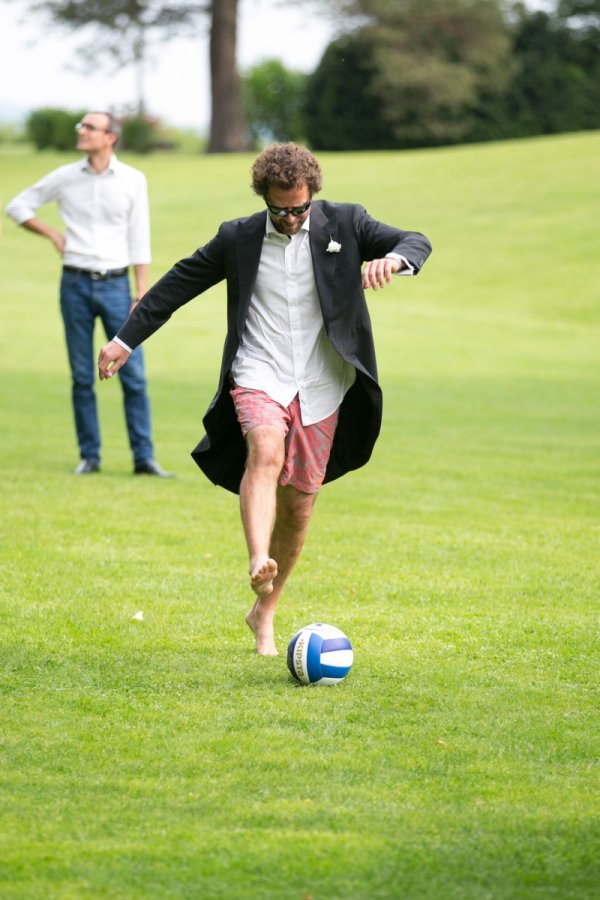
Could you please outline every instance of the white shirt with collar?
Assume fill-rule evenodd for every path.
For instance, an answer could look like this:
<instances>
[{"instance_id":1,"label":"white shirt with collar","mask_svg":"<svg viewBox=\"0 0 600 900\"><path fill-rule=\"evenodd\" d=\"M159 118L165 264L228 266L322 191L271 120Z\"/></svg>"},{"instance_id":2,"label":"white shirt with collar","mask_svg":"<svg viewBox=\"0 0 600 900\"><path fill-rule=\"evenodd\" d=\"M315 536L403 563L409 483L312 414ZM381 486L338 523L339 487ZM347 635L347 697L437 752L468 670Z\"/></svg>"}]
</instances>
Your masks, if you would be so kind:
<instances>
[{"instance_id":1,"label":"white shirt with collar","mask_svg":"<svg viewBox=\"0 0 600 900\"><path fill-rule=\"evenodd\" d=\"M90 166L87 158L57 168L15 197L6 208L7 214L20 224L36 216L38 208L52 201L57 202L61 217L65 225L65 246L63 264L90 270L116 269L137 264L151 263L149 207L146 177L142 172L122 162L113 154L107 170L97 174Z\"/></svg>"},{"instance_id":2,"label":"white shirt with collar","mask_svg":"<svg viewBox=\"0 0 600 900\"><path fill-rule=\"evenodd\" d=\"M326 418L338 408L356 376L354 367L344 361L334 349L326 334L315 281L309 242L309 216L298 233L290 237L279 234L267 215L266 230L257 277L240 346L232 367L232 375L236 385L263 391L283 406L288 406L298 393L303 426L313 424Z\"/></svg>"}]
</instances>

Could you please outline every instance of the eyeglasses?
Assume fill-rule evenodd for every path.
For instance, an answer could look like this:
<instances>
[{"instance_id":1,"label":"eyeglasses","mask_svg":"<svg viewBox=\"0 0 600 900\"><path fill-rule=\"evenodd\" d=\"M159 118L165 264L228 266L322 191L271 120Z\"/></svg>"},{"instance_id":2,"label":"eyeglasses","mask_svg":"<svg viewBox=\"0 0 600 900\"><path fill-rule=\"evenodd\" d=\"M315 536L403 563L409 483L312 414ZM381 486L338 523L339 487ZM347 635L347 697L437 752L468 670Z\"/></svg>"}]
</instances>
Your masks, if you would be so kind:
<instances>
[{"instance_id":1,"label":"eyeglasses","mask_svg":"<svg viewBox=\"0 0 600 900\"><path fill-rule=\"evenodd\" d=\"M109 133L109 129L104 129L85 122L79 122L74 126L76 133L80 130L84 130L90 132L98 131L102 132Z\"/></svg>"},{"instance_id":2,"label":"eyeglasses","mask_svg":"<svg viewBox=\"0 0 600 900\"><path fill-rule=\"evenodd\" d=\"M292 207L282 207L273 205L265 201L268 209L273 215L280 217L284 217L292 214L295 217L299 217L307 211L311 205L312 200L310 200L302 206Z\"/></svg>"}]
</instances>

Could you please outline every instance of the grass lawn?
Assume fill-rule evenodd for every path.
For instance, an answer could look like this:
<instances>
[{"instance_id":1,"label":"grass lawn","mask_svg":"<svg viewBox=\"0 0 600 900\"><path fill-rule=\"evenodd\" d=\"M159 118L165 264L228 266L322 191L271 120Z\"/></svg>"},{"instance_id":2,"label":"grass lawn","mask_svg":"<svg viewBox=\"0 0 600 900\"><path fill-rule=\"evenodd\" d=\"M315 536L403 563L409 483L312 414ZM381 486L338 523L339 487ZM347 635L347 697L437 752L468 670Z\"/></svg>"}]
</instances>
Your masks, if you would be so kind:
<instances>
[{"instance_id":1,"label":"grass lawn","mask_svg":"<svg viewBox=\"0 0 600 900\"><path fill-rule=\"evenodd\" d=\"M322 489L306 547L275 621L281 656L258 659L243 616L251 604L236 497L206 482L188 454L202 434L201 418L216 387L225 322L222 286L187 306L146 345L158 459L179 477L168 481L132 477L117 383L99 385L104 445L101 475L78 479L69 474L77 459L57 290L59 261L51 245L4 220L0 251L3 321L0 366L1 493L0 580L0 895L4 899L189 898L243 900L582 900L600 897L599 553L600 333L598 260L600 207L600 132L506 143L402 153L322 155L327 199L362 201L376 218L429 234L435 251L419 279L401 279L370 298L384 397L384 427L370 465ZM155 278L214 234L219 221L260 208L249 189L251 156L156 156L135 160L150 178ZM298 687L287 672L284 653L290 635L313 620L342 627L354 643L355 665L347 680L331 689ZM0 150L0 197L3 202L69 156L17 153ZM57 223L53 207L42 216Z\"/></svg>"}]
</instances>

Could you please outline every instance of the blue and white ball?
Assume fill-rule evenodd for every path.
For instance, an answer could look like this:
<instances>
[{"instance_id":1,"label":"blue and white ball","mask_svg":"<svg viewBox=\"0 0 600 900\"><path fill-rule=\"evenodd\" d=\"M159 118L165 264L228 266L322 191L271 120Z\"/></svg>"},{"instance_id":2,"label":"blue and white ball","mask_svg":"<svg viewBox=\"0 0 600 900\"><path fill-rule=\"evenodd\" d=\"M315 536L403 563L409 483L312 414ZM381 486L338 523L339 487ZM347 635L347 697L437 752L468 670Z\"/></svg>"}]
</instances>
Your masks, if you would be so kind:
<instances>
[{"instance_id":1,"label":"blue and white ball","mask_svg":"<svg viewBox=\"0 0 600 900\"><path fill-rule=\"evenodd\" d=\"M287 653L287 666L293 677L303 684L333 685L342 681L350 671L353 663L353 650L350 640L339 628L326 624L315 623L302 628L290 640Z\"/></svg>"}]
</instances>

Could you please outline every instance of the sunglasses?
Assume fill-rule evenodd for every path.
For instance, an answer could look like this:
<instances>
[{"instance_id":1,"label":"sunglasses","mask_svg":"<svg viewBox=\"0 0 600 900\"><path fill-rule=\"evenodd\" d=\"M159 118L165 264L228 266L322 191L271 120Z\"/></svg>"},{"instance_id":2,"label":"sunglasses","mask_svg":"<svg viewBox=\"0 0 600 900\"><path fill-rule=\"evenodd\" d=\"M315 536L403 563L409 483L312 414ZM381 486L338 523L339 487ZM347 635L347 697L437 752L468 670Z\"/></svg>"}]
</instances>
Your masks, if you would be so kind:
<instances>
[{"instance_id":1,"label":"sunglasses","mask_svg":"<svg viewBox=\"0 0 600 900\"><path fill-rule=\"evenodd\" d=\"M311 205L312 200L310 200L302 206L292 207L282 207L273 205L265 201L269 212L276 216L281 217L292 215L295 217L299 217L307 211Z\"/></svg>"}]
</instances>

